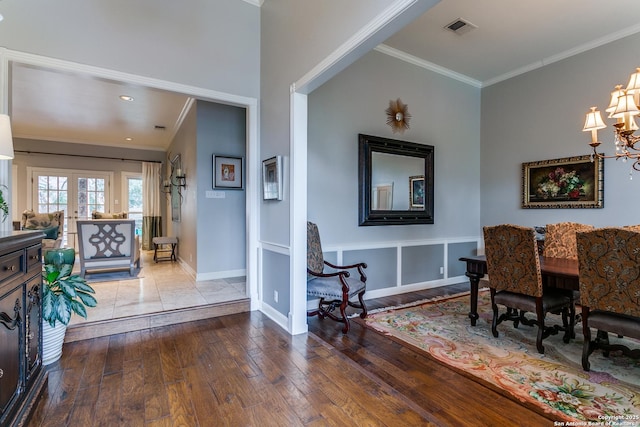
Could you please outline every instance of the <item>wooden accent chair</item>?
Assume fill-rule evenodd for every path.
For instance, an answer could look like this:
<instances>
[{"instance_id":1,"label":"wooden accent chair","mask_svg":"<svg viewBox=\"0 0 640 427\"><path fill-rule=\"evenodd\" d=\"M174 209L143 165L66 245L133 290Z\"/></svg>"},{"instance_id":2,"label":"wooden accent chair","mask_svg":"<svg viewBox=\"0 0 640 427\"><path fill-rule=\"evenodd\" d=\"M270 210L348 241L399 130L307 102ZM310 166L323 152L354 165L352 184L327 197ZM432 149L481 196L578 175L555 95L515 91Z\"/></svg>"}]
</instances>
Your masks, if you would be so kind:
<instances>
[{"instance_id":1,"label":"wooden accent chair","mask_svg":"<svg viewBox=\"0 0 640 427\"><path fill-rule=\"evenodd\" d=\"M346 334L350 327L345 311L348 306L363 309L359 316L364 319L367 315L367 310L363 298L366 288L366 276L363 270L368 267L365 263L343 266L334 265L324 260L318 228L315 223L307 222L307 295L312 297L319 298L319 303L317 309L307 311L307 316L317 316L321 319L328 317L338 322L345 323L342 332ZM350 278L350 269L356 269L360 280ZM331 313L338 307L340 312L339 317ZM325 266L338 271L327 272L323 271ZM349 301L357 294L359 303Z\"/></svg>"},{"instance_id":2,"label":"wooden accent chair","mask_svg":"<svg viewBox=\"0 0 640 427\"><path fill-rule=\"evenodd\" d=\"M582 356L583 370L590 371L589 355L596 349L603 349L606 358L611 350L621 350L623 354L635 358L640 358L640 349L632 350L621 344L613 344L609 342L608 331L622 336L640 339L640 232L621 228L603 228L577 234L577 239L579 270L579 282L581 299L584 342ZM597 329L597 337L591 340L591 328Z\"/></svg>"},{"instance_id":3,"label":"wooden accent chair","mask_svg":"<svg viewBox=\"0 0 640 427\"><path fill-rule=\"evenodd\" d=\"M576 242L576 233L579 232L593 230L595 226L573 222L560 222L562 223L547 224L545 228L544 256L548 257L572 259L577 260L578 258Z\"/></svg>"},{"instance_id":4,"label":"wooden accent chair","mask_svg":"<svg viewBox=\"0 0 640 427\"><path fill-rule=\"evenodd\" d=\"M560 329L565 331L563 339L565 343L569 342L573 332L575 314L575 310L570 297L564 293L547 290L543 292L542 279L534 229L516 225L504 224L495 226L484 226L485 251L488 273L491 278L489 285L493 312L492 331L494 337L498 337L497 325L506 320L512 322L517 329L519 322L529 326L538 325L536 347L539 353L544 353L543 338L557 334ZM545 315L550 312L562 312L563 327L555 326L545 327ZM529 319L524 315L528 312L536 313L536 319ZM506 306L506 312L500 315L498 305Z\"/></svg>"}]
</instances>

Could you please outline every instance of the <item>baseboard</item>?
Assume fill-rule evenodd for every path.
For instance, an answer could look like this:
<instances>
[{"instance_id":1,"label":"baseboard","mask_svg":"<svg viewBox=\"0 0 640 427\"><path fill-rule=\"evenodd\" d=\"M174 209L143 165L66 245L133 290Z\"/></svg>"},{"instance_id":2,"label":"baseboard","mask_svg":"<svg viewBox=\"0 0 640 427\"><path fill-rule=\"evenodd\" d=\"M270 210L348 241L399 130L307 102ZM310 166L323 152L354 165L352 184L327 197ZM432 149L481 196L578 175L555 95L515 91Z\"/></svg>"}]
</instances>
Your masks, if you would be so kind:
<instances>
[{"instance_id":1,"label":"baseboard","mask_svg":"<svg viewBox=\"0 0 640 427\"><path fill-rule=\"evenodd\" d=\"M88 322L68 327L65 338L65 343L140 330L211 318L250 311L250 299L244 299L221 303L217 303L194 307L127 317L119 319L111 319L102 321Z\"/></svg>"}]
</instances>

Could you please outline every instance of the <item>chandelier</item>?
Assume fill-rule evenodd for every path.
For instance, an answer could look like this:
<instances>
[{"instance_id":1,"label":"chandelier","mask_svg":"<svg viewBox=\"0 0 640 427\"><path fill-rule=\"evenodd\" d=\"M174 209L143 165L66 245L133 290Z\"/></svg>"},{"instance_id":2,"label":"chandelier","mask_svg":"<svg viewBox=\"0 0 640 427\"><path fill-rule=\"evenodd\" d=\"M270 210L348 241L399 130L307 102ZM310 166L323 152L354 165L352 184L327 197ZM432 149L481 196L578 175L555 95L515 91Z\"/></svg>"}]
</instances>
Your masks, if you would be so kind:
<instances>
[{"instance_id":1,"label":"chandelier","mask_svg":"<svg viewBox=\"0 0 640 427\"><path fill-rule=\"evenodd\" d=\"M591 131L591 141L589 145L593 148L592 157L621 159L625 161L628 159L633 160L632 168L640 172L640 144L636 145L640 140L640 136L633 134L638 128L634 117L640 114L640 68L637 68L635 73L631 74L627 87L623 90L621 85L617 85L611 95L610 103L605 111L609 113L608 117L616 120L614 126L614 136L615 154L607 156L597 152L597 147L602 143L598 140L597 131L606 127L600 112L593 106L587 114L583 131Z\"/></svg>"}]
</instances>

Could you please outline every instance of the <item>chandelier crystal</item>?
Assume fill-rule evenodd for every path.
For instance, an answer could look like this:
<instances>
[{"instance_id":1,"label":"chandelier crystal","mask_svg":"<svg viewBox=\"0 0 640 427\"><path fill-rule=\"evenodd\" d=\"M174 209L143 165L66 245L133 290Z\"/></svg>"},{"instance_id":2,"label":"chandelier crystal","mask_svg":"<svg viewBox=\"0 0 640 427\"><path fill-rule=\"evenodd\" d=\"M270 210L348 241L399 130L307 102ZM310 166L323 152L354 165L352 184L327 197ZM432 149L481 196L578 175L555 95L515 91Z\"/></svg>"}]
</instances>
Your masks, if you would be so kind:
<instances>
[{"instance_id":1,"label":"chandelier crystal","mask_svg":"<svg viewBox=\"0 0 640 427\"><path fill-rule=\"evenodd\" d=\"M609 104L605 111L609 114L608 118L616 119L614 126L614 137L615 153L609 156L597 152L597 147L602 144L598 139L597 131L606 127L600 113L594 105L587 114L583 131L591 131L591 141L589 145L593 148L592 157L621 159L625 162L628 158L633 161L632 168L640 172L640 144L636 145L640 140L640 136L634 134L638 127L635 120L636 116L640 114L640 68L637 68L635 73L631 74L627 87L623 90L621 85L617 85L611 95Z\"/></svg>"}]
</instances>

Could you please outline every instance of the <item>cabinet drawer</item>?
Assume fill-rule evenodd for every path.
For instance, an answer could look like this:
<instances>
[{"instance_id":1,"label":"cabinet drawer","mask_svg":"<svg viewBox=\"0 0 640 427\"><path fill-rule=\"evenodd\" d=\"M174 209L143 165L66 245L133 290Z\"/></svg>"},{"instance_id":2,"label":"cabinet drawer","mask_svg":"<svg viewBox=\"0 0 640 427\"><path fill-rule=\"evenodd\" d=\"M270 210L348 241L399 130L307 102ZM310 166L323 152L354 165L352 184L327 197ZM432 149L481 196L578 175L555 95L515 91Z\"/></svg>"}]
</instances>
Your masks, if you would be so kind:
<instances>
[{"instance_id":1,"label":"cabinet drawer","mask_svg":"<svg viewBox=\"0 0 640 427\"><path fill-rule=\"evenodd\" d=\"M24 273L23 268L25 264L23 261L23 257L25 256L25 252L21 250L0 257L0 282L4 281L13 277L16 277Z\"/></svg>"},{"instance_id":2,"label":"cabinet drawer","mask_svg":"<svg viewBox=\"0 0 640 427\"><path fill-rule=\"evenodd\" d=\"M29 272L43 269L42 268L42 245L38 245L27 248L27 271Z\"/></svg>"}]
</instances>

